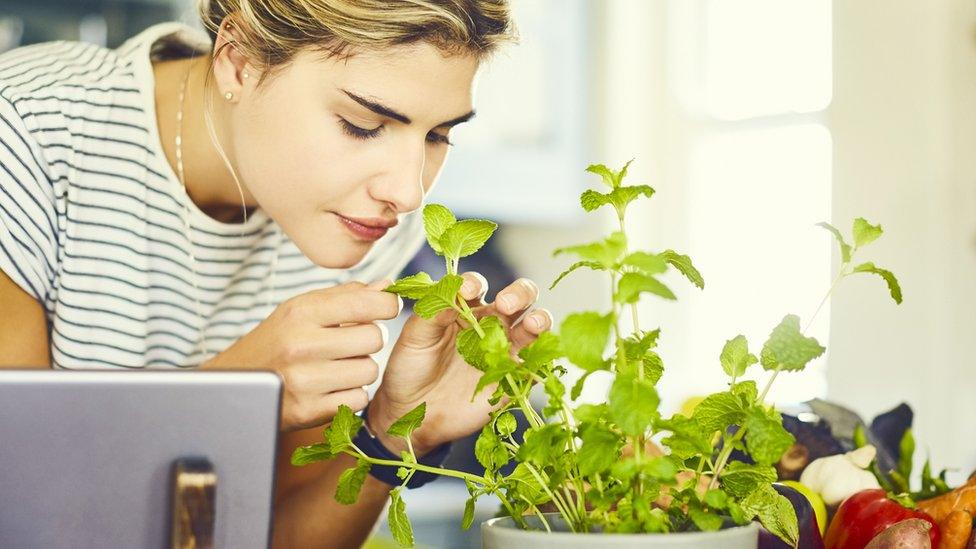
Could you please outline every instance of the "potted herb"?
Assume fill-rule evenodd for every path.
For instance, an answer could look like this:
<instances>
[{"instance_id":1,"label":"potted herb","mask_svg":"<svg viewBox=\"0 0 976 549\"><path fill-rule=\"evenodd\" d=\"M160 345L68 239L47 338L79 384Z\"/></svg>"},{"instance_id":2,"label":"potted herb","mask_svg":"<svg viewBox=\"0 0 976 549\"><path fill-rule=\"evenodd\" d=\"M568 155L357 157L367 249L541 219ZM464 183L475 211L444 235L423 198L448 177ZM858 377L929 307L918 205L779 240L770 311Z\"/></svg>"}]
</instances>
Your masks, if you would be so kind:
<instances>
[{"instance_id":1,"label":"potted herb","mask_svg":"<svg viewBox=\"0 0 976 549\"><path fill-rule=\"evenodd\" d=\"M673 267L700 289L705 283L688 256L669 250L659 253L630 250L625 225L628 206L640 197L651 197L655 191L647 185L624 186L629 163L617 172L599 164L587 169L601 178L605 188L583 192L580 204L588 212L609 208L619 222L619 230L599 241L558 249L554 254L578 259L551 286L579 268L606 272L612 293L612 310L575 312L564 319L558 333L545 333L515 355L498 317L476 318L460 294L459 259L477 251L492 235L496 225L484 220L458 220L442 205L428 205L423 212L429 245L446 260L447 274L437 282L424 272L399 280L386 290L416 301L414 313L427 318L452 307L468 325L457 337L457 350L469 364L483 372L475 394L487 388L496 407L477 440L474 453L485 469L484 476L424 466L410 450L398 460L377 460L364 454L350 441L362 421L345 407L325 430L325 442L296 449L291 460L296 466L349 453L359 464L342 475L336 496L341 502L353 502L371 465L396 465L404 484L417 470L464 479L470 493L464 512L463 528L471 527L476 498L489 494L499 497L505 517L490 520L482 527L486 547L546 547L639 546L755 548L759 529L756 522L793 547L798 543L797 517L792 504L772 486L778 476L773 466L794 442L777 411L764 400L779 373L799 371L826 351L814 338L805 336L798 316L788 315L774 329L756 357L742 334L727 341L718 360L728 379L728 389L708 396L688 415L661 416L656 385L665 367L655 350L661 331L642 327L637 304L646 295L673 301L677 296L657 277ZM902 298L894 275L867 262L851 268L852 255L881 235L881 228L858 218L853 227L854 245L849 245L838 230L824 223L841 245L842 265L836 281L858 272L882 275L897 302ZM404 547L414 544L399 485L392 489L388 519L393 536ZM589 375L602 370L614 373L606 403L573 405ZM424 421L425 405L421 405L392 425L389 434L406 438ZM534 385L541 385L550 399L541 414L528 404L528 394ZM753 366L773 373L763 388L743 376ZM562 382L569 362L586 373L571 389ZM517 437L514 409L520 410L531 425L522 438ZM625 334L620 323L628 317L634 330ZM501 469L512 460L517 464L507 475ZM663 451L649 441L660 440Z\"/></svg>"}]
</instances>

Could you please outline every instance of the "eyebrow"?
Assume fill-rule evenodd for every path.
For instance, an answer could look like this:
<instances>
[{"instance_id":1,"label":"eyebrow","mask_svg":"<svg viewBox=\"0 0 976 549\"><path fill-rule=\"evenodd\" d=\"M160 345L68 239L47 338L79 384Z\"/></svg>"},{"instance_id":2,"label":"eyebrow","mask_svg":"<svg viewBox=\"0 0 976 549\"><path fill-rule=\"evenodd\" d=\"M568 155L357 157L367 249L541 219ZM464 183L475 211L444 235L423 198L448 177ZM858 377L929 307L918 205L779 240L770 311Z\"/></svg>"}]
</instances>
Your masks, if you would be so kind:
<instances>
[{"instance_id":1,"label":"eyebrow","mask_svg":"<svg viewBox=\"0 0 976 549\"><path fill-rule=\"evenodd\" d=\"M353 93L347 90L343 89L341 91L357 103L375 113L392 119L407 125L412 124L412 120L408 117L386 106ZM476 112L473 110L465 114L439 124L434 127L441 128L449 128L468 121L475 117Z\"/></svg>"}]
</instances>

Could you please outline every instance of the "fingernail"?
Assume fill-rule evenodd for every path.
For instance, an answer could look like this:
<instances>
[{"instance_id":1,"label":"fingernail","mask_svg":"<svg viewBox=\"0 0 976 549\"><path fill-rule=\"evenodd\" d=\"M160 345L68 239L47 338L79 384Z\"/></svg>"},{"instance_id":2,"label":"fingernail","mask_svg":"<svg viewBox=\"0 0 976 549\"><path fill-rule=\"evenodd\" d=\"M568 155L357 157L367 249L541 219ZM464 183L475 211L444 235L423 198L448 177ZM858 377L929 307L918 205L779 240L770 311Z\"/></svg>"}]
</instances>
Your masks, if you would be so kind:
<instances>
[{"instance_id":1,"label":"fingernail","mask_svg":"<svg viewBox=\"0 0 976 549\"><path fill-rule=\"evenodd\" d=\"M404 302L402 298L398 295L397 294L398 306L398 311L397 315L398 315L403 312L404 306Z\"/></svg>"},{"instance_id":2,"label":"fingernail","mask_svg":"<svg viewBox=\"0 0 976 549\"><path fill-rule=\"evenodd\" d=\"M467 296L471 295L475 292L476 288L475 283L470 280L465 280L461 288L461 293Z\"/></svg>"},{"instance_id":3,"label":"fingernail","mask_svg":"<svg viewBox=\"0 0 976 549\"><path fill-rule=\"evenodd\" d=\"M515 308L515 298L509 294L503 294L499 296L498 295L497 299L503 307L506 310L510 311Z\"/></svg>"},{"instance_id":4,"label":"fingernail","mask_svg":"<svg viewBox=\"0 0 976 549\"><path fill-rule=\"evenodd\" d=\"M378 322L375 324L379 327L382 337L383 347L387 347L386 346L389 340L389 332L387 327L384 323Z\"/></svg>"}]
</instances>

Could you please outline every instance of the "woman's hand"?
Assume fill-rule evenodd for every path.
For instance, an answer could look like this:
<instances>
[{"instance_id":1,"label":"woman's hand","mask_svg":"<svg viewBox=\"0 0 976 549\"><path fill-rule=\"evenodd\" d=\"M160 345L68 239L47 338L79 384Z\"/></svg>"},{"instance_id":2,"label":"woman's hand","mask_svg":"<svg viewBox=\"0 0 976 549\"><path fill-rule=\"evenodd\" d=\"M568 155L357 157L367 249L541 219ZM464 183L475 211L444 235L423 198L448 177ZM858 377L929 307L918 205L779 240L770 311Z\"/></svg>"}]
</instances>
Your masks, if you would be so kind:
<instances>
[{"instance_id":1,"label":"woman's hand","mask_svg":"<svg viewBox=\"0 0 976 549\"><path fill-rule=\"evenodd\" d=\"M399 313L402 304L397 296L381 291L391 282L381 281L369 285L353 282L300 295L280 304L269 317L223 352L204 364L203 368L271 370L279 374L284 384L282 401L281 430L289 431L319 426L332 419L340 405L346 405L356 411L363 409L369 400L363 386L373 383L378 377L378 366L369 355L383 349L384 333L374 321L395 318Z\"/></svg>"},{"instance_id":2,"label":"woman's hand","mask_svg":"<svg viewBox=\"0 0 976 549\"><path fill-rule=\"evenodd\" d=\"M421 428L414 432L412 442L417 453L422 454L445 442L455 440L479 430L488 420L492 407L487 401L493 389L486 389L471 402L472 394L482 373L466 363L455 349L455 338L462 328L456 311L446 310L430 321L414 316L408 320L391 353L382 382L370 406L369 419L371 429L391 451L405 449L403 441L385 435L387 426L422 402L427 402L426 417ZM534 341L539 334L551 327L551 315L545 310L535 310L518 320L537 301L539 288L528 279L520 279L500 292L492 304L484 304L487 283L483 277L475 273L465 273L461 293L477 317L488 315L498 316L507 329L515 351Z\"/></svg>"}]
</instances>

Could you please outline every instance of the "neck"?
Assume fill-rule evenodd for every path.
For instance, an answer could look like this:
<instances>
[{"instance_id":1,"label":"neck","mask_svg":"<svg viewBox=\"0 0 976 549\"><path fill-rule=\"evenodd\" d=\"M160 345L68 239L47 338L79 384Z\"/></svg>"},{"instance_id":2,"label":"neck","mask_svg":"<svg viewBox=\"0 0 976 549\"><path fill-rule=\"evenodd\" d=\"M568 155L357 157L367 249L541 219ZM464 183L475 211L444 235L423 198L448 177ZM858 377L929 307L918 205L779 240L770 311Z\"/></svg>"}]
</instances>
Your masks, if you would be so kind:
<instances>
[{"instance_id":1,"label":"neck","mask_svg":"<svg viewBox=\"0 0 976 549\"><path fill-rule=\"evenodd\" d=\"M178 174L176 156L177 114L181 107L179 99L181 86L186 78L186 90L183 103L182 152L184 181L189 197L204 213L221 222L231 223L243 221L244 215L240 190L227 164L220 155L208 131L205 119L205 93L212 93L214 131L226 152L228 147L225 128L227 106L211 84L210 91L204 89L209 67L209 56L154 63L156 113L162 146L173 171ZM256 206L253 197L243 188L244 200L249 216Z\"/></svg>"}]
</instances>

